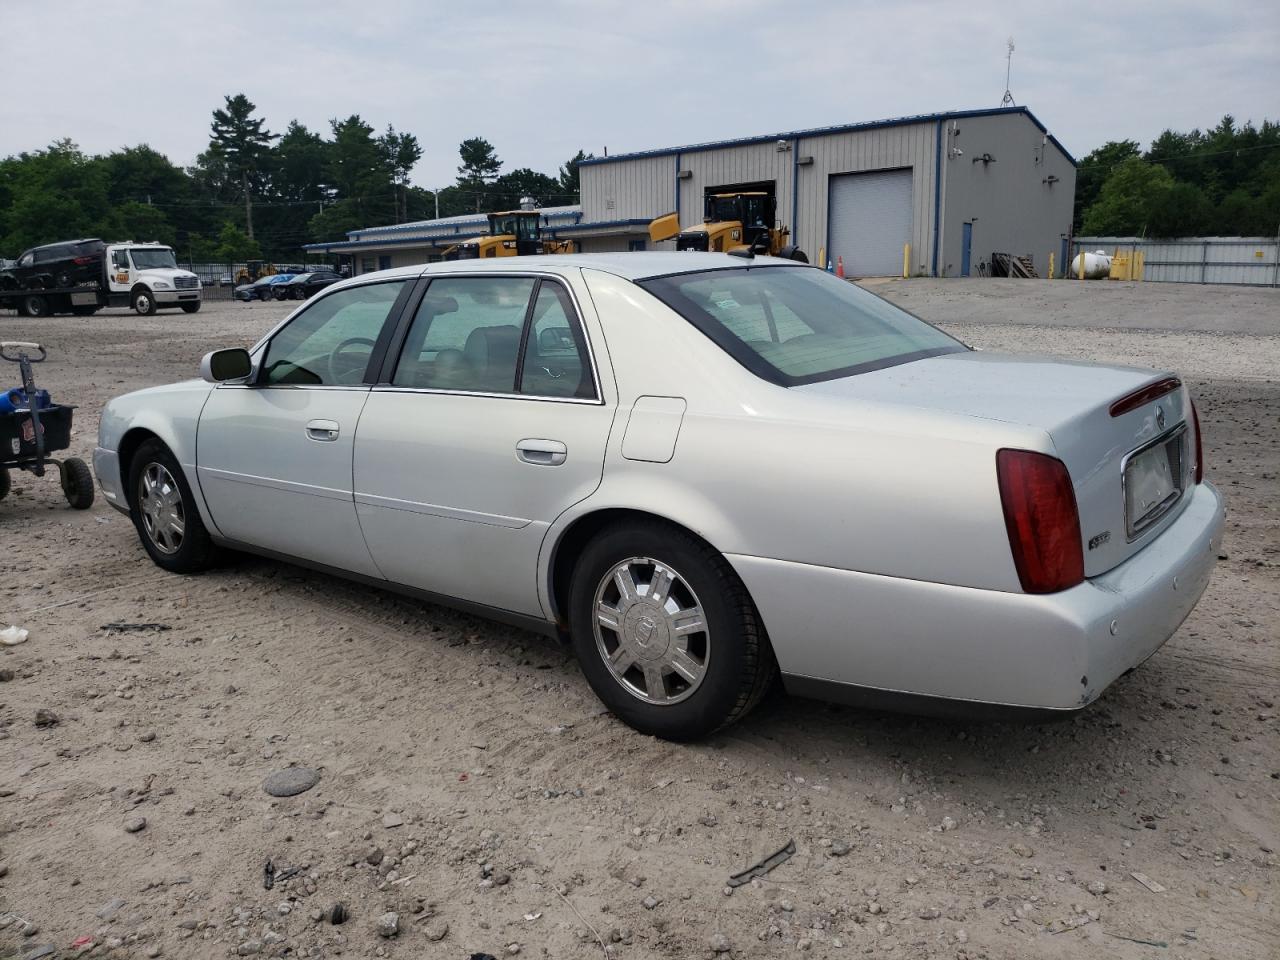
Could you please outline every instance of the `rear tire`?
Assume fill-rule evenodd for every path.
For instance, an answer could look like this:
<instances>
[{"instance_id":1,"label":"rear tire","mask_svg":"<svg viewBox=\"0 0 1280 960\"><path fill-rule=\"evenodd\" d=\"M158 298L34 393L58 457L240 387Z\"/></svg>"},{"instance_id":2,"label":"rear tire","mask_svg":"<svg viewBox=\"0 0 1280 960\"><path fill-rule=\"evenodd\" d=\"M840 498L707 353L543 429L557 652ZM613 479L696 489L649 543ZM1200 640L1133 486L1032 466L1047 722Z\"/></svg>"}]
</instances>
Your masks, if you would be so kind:
<instances>
[{"instance_id":1,"label":"rear tire","mask_svg":"<svg viewBox=\"0 0 1280 960\"><path fill-rule=\"evenodd\" d=\"M150 316L155 315L157 308L154 296L149 290L143 288L135 291L132 297L131 304L136 313L141 316Z\"/></svg>"},{"instance_id":2,"label":"rear tire","mask_svg":"<svg viewBox=\"0 0 1280 960\"><path fill-rule=\"evenodd\" d=\"M11 482L8 470L4 467L0 467L0 500L2 500L9 494L11 487Z\"/></svg>"},{"instance_id":3,"label":"rear tire","mask_svg":"<svg viewBox=\"0 0 1280 960\"><path fill-rule=\"evenodd\" d=\"M199 311L201 307L201 302L197 301L198 302L189 302L180 304L182 310L186 313L193 314Z\"/></svg>"},{"instance_id":4,"label":"rear tire","mask_svg":"<svg viewBox=\"0 0 1280 960\"><path fill-rule=\"evenodd\" d=\"M739 577L719 553L685 530L659 521L635 521L606 528L584 549L575 568L570 589L569 614L572 643L584 673L593 690L615 715L638 731L673 741L697 740L737 721L759 702L776 676L776 662L754 605Z\"/></svg>"},{"instance_id":5,"label":"rear tire","mask_svg":"<svg viewBox=\"0 0 1280 960\"><path fill-rule=\"evenodd\" d=\"M127 494L131 515L144 549L159 567L174 573L197 573L209 568L217 559L217 551L202 521L183 471L169 449L161 441L153 439L142 443L129 464Z\"/></svg>"},{"instance_id":6,"label":"rear tire","mask_svg":"<svg viewBox=\"0 0 1280 960\"><path fill-rule=\"evenodd\" d=\"M34 318L48 317L52 312L48 297L38 294L27 294L21 299L18 312L23 316Z\"/></svg>"},{"instance_id":7,"label":"rear tire","mask_svg":"<svg viewBox=\"0 0 1280 960\"><path fill-rule=\"evenodd\" d=\"M84 461L77 458L68 458L62 465L61 478L64 494L70 506L79 510L89 509L94 504L95 494L92 472Z\"/></svg>"}]
</instances>

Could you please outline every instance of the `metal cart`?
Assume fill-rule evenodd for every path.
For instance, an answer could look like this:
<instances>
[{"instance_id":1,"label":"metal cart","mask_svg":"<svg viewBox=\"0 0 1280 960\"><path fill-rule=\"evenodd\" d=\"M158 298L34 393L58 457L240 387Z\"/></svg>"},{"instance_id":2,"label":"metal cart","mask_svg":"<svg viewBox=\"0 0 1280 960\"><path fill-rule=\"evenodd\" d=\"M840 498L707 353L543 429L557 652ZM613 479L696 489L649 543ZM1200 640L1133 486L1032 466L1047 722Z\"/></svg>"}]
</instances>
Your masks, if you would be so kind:
<instances>
[{"instance_id":1,"label":"metal cart","mask_svg":"<svg viewBox=\"0 0 1280 960\"><path fill-rule=\"evenodd\" d=\"M19 364L22 384L21 392L8 391L10 401L0 413L0 500L10 491L10 468L24 470L38 477L44 476L46 466L57 465L64 495L73 509L87 509L93 504L95 496L92 474L88 465L78 458L54 459L48 453L68 449L74 406L55 404L41 406L32 371L32 364L45 361L47 354L45 347L35 343L4 341L0 343L0 359Z\"/></svg>"}]
</instances>

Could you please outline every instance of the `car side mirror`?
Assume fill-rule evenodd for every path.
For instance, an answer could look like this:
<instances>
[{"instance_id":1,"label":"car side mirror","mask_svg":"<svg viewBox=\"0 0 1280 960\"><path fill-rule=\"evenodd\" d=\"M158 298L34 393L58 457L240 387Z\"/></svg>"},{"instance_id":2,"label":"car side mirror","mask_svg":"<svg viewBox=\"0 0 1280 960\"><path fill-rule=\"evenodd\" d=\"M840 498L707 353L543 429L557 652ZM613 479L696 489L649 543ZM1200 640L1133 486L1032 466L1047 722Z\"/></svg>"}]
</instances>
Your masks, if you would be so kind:
<instances>
[{"instance_id":1,"label":"car side mirror","mask_svg":"<svg viewBox=\"0 0 1280 960\"><path fill-rule=\"evenodd\" d=\"M249 352L241 348L228 348L207 353L202 359L200 367L200 374L203 380L210 383L216 383L240 380L248 377L252 372L252 362Z\"/></svg>"}]
</instances>

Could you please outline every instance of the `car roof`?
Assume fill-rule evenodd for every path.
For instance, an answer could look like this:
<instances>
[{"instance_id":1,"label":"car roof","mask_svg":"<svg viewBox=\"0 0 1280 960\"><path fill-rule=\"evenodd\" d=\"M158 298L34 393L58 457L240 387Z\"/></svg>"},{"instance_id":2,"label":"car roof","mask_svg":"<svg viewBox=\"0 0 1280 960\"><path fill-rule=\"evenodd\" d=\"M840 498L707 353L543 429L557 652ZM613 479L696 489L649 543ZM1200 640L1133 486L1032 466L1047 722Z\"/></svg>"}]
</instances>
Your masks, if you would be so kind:
<instances>
[{"instance_id":1,"label":"car roof","mask_svg":"<svg viewBox=\"0 0 1280 960\"><path fill-rule=\"evenodd\" d=\"M561 273L577 268L595 269L635 281L674 274L719 269L740 269L753 265L802 265L795 261L763 256L748 258L726 254L691 251L669 252L636 252L523 256L448 261L395 268L374 273L364 273L353 279L359 281L424 276L440 273L492 272L550 272Z\"/></svg>"}]
</instances>

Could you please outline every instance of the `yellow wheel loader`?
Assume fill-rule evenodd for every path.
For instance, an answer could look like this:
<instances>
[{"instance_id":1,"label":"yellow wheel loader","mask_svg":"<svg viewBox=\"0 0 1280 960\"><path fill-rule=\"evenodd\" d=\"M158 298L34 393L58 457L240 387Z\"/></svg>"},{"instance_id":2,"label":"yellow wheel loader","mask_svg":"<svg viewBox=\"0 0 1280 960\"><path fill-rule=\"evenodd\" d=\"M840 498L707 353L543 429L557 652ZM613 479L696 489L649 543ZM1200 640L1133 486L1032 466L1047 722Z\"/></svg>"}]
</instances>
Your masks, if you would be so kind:
<instances>
[{"instance_id":1,"label":"yellow wheel loader","mask_svg":"<svg viewBox=\"0 0 1280 960\"><path fill-rule=\"evenodd\" d=\"M790 241L790 230L775 221L776 201L772 195L762 192L740 192L708 195L705 202L704 222L700 225L680 230L678 214L671 213L653 220L649 228L650 239L655 244L675 237L677 250L690 250L716 252L749 251L755 254L775 256L807 263L809 258Z\"/></svg>"},{"instance_id":2,"label":"yellow wheel loader","mask_svg":"<svg viewBox=\"0 0 1280 960\"><path fill-rule=\"evenodd\" d=\"M536 210L514 210L488 214L489 235L460 243L446 250L443 255L444 260L453 260L545 254L562 254L575 252L575 241L542 237L540 212Z\"/></svg>"}]
</instances>

